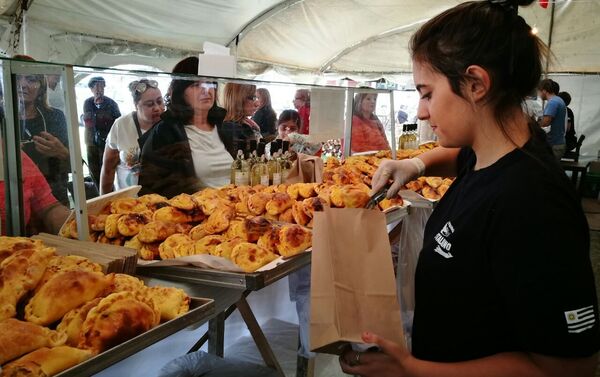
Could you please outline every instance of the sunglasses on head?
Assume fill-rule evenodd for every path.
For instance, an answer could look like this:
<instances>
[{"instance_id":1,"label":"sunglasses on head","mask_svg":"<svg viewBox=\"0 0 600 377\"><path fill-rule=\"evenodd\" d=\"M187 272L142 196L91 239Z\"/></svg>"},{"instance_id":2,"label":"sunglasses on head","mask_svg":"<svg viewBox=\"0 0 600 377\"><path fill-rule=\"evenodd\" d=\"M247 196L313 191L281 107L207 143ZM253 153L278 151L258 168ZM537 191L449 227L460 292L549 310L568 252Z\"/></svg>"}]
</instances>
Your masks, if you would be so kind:
<instances>
[{"instance_id":1,"label":"sunglasses on head","mask_svg":"<svg viewBox=\"0 0 600 377\"><path fill-rule=\"evenodd\" d=\"M139 93L144 93L147 89L152 88L158 88L158 82L154 80L148 80L146 81L136 81L132 82L130 87L132 91L135 91Z\"/></svg>"}]
</instances>

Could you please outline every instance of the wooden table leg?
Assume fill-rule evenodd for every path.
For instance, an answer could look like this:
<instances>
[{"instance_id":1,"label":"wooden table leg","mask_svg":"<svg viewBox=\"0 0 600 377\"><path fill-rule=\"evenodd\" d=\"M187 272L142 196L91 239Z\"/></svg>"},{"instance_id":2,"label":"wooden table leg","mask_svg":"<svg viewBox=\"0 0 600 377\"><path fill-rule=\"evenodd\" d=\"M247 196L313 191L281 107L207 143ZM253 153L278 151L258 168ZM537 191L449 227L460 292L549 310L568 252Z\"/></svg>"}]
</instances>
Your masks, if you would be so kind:
<instances>
[{"instance_id":1,"label":"wooden table leg","mask_svg":"<svg viewBox=\"0 0 600 377\"><path fill-rule=\"evenodd\" d=\"M280 376L285 377L285 375L274 354L253 313L246 299L243 296L236 304L237 307L252 336L255 343L264 361L267 366L276 370Z\"/></svg>"},{"instance_id":2,"label":"wooden table leg","mask_svg":"<svg viewBox=\"0 0 600 377\"><path fill-rule=\"evenodd\" d=\"M225 312L218 314L214 319L209 320L208 343L208 353L221 357L223 357L224 353L224 332Z\"/></svg>"}]
</instances>

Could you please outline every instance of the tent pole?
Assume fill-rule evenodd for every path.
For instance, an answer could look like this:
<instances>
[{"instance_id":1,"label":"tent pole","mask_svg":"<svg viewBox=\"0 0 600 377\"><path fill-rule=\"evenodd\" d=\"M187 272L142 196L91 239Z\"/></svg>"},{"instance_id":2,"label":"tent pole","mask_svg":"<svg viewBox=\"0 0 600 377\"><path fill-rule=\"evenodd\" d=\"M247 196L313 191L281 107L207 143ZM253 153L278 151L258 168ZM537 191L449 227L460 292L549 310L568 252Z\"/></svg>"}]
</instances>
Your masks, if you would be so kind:
<instances>
[{"instance_id":1,"label":"tent pole","mask_svg":"<svg viewBox=\"0 0 600 377\"><path fill-rule=\"evenodd\" d=\"M554 25L555 11L556 2L552 0L551 9L551 16L549 28L548 45L547 43L549 56L546 60L546 65L545 69L544 78L548 78L549 67L550 61L551 52L552 38Z\"/></svg>"}]
</instances>

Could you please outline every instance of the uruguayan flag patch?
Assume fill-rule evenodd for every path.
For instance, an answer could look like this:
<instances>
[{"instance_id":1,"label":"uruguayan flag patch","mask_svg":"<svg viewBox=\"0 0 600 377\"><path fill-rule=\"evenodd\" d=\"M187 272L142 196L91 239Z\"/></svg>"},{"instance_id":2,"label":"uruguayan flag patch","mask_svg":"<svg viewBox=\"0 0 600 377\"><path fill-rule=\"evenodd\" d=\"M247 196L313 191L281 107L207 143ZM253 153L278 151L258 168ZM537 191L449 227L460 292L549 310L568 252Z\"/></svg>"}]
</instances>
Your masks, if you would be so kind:
<instances>
[{"instance_id":1,"label":"uruguayan flag patch","mask_svg":"<svg viewBox=\"0 0 600 377\"><path fill-rule=\"evenodd\" d=\"M584 331L592 328L595 324L595 316L593 306L589 306L580 309L569 311L564 312L568 328L568 333L580 333Z\"/></svg>"}]
</instances>

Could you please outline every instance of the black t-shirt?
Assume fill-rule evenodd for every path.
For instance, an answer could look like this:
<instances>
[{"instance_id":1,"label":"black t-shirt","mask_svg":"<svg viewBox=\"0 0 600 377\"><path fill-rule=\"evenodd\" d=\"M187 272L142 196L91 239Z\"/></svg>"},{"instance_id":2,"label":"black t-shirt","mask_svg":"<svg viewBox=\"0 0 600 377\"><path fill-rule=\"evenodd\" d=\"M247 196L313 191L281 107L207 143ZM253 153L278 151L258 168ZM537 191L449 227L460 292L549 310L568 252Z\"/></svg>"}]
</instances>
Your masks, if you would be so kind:
<instances>
[{"instance_id":1,"label":"black t-shirt","mask_svg":"<svg viewBox=\"0 0 600 377\"><path fill-rule=\"evenodd\" d=\"M459 173L456 180L435 209L425 229L424 246L419 258L416 275L416 303L413 330L413 353L417 358L445 362L463 361L511 351L529 352L562 357L581 357L591 355L600 348L597 301L593 274L589 257L589 229L575 191L546 146L530 140L523 149L514 150L489 167L474 171L476 156L470 148L463 149L458 158Z\"/></svg>"}]
</instances>

